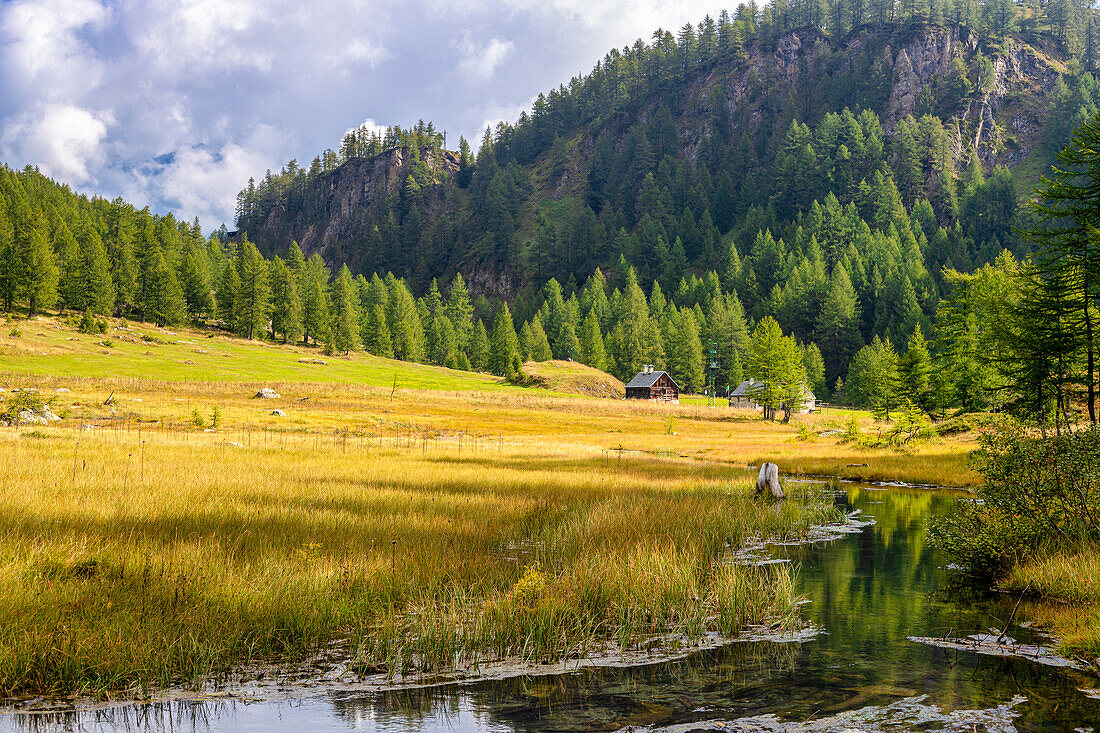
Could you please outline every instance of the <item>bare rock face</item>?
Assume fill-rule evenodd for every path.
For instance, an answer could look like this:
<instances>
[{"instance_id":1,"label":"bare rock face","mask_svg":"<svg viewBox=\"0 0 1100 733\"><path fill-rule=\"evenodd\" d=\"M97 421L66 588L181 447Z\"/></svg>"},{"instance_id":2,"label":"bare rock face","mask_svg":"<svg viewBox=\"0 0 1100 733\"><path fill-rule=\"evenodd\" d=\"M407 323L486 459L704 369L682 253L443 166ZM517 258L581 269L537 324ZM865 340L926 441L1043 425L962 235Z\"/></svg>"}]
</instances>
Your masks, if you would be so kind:
<instances>
[{"instance_id":1,"label":"bare rock face","mask_svg":"<svg viewBox=\"0 0 1100 733\"><path fill-rule=\"evenodd\" d=\"M773 463L764 463L761 467L758 476L756 488L756 495L769 495L775 499L784 499L785 495L779 481L778 466Z\"/></svg>"}]
</instances>

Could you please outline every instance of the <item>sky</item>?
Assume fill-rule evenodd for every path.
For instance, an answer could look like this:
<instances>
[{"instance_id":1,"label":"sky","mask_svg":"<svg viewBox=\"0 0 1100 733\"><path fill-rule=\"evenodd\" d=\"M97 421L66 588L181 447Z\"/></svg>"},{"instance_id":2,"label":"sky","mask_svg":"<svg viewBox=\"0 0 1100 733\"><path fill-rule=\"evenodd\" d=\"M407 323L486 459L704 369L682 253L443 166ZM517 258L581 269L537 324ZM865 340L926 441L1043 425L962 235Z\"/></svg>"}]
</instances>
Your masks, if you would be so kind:
<instances>
[{"instance_id":1,"label":"sky","mask_svg":"<svg viewBox=\"0 0 1100 733\"><path fill-rule=\"evenodd\" d=\"M362 124L410 126L421 118L446 131L449 149L465 134L475 148L486 125L515 120L537 95L588 71L611 47L623 47L661 27L673 30L733 5L704 0L484 0L0 0L0 161L18 169L28 164L81 192L125 200L189 220L198 216L206 232L224 223L232 230L235 196L249 181L294 159L305 165L326 148L338 149L343 133Z\"/></svg>"}]
</instances>

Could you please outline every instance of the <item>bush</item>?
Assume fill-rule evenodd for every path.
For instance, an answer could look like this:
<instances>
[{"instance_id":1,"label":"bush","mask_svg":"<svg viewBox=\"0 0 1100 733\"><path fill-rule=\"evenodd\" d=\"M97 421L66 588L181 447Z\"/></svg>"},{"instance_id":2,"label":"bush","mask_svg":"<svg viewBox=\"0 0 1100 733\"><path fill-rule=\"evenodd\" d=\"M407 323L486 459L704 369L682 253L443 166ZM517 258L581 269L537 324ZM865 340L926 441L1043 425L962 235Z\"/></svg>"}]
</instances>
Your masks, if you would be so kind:
<instances>
[{"instance_id":1,"label":"bush","mask_svg":"<svg viewBox=\"0 0 1100 733\"><path fill-rule=\"evenodd\" d=\"M89 311L85 310L79 322L78 328L79 332L86 334L93 334L98 332L98 330L96 322Z\"/></svg>"},{"instance_id":2,"label":"bush","mask_svg":"<svg viewBox=\"0 0 1100 733\"><path fill-rule=\"evenodd\" d=\"M980 436L981 449L975 453L974 461L984 480L977 492L977 501L962 502L956 514L933 524L933 540L975 575L998 578L1039 548L1072 547L1100 538L1100 429L1095 428L1047 437L1034 436L1017 427L1003 427Z\"/></svg>"}]
</instances>

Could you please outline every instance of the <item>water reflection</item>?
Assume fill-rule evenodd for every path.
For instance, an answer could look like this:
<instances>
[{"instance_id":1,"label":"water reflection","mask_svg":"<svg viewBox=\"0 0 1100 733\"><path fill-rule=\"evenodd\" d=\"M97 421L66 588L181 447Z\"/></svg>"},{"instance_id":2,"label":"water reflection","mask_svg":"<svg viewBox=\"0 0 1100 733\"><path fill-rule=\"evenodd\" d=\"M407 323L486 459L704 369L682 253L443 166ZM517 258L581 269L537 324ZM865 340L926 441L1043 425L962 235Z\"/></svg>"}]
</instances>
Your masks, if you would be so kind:
<instances>
[{"instance_id":1,"label":"water reflection","mask_svg":"<svg viewBox=\"0 0 1100 733\"><path fill-rule=\"evenodd\" d=\"M876 517L876 523L859 534L816 546L774 548L798 566L801 593L809 599L805 614L827 632L809 642L735 644L675 661L623 669L591 668L564 675L523 677L509 680L368 695L334 694L288 703L181 703L125 707L86 713L0 716L0 730L162 731L283 730L301 733L317 730L350 729L385 731L562 731L617 730L631 725L675 730L882 730L1071 730L1100 722L1100 701L1085 698L1077 688L1096 686L1096 680L1071 670L1045 668L1033 663L935 648L906 641L907 636L963 635L1002 626L1012 613L1009 599L977 595L946 582L942 559L926 540L929 517L949 511L957 496L949 492L848 486L835 497L840 507Z\"/></svg>"}]
</instances>

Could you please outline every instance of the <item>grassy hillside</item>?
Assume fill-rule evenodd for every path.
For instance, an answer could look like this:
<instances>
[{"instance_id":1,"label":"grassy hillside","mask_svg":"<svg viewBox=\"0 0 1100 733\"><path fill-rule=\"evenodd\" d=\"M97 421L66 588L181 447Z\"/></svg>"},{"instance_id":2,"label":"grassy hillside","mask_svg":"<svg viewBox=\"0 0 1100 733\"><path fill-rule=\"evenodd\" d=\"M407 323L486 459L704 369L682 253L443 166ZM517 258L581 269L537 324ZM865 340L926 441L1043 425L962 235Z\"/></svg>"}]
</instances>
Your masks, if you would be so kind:
<instances>
[{"instance_id":1,"label":"grassy hillside","mask_svg":"<svg viewBox=\"0 0 1100 733\"><path fill-rule=\"evenodd\" d=\"M522 372L530 386L541 387L557 393L572 394L613 399L625 397L624 383L606 372L576 362L563 360L552 360L544 362L528 362L523 365Z\"/></svg>"},{"instance_id":2,"label":"grassy hillside","mask_svg":"<svg viewBox=\"0 0 1100 733\"><path fill-rule=\"evenodd\" d=\"M0 328L0 372L33 375L159 379L173 381L240 381L317 382L385 387L407 388L468 391L509 389L498 377L375 357L359 350L348 355L325 356L319 348L281 345L242 339L224 333L183 328L171 329L113 320L107 335L82 335L64 321L45 317ZM22 332L19 337L11 337L13 327Z\"/></svg>"}]
</instances>

